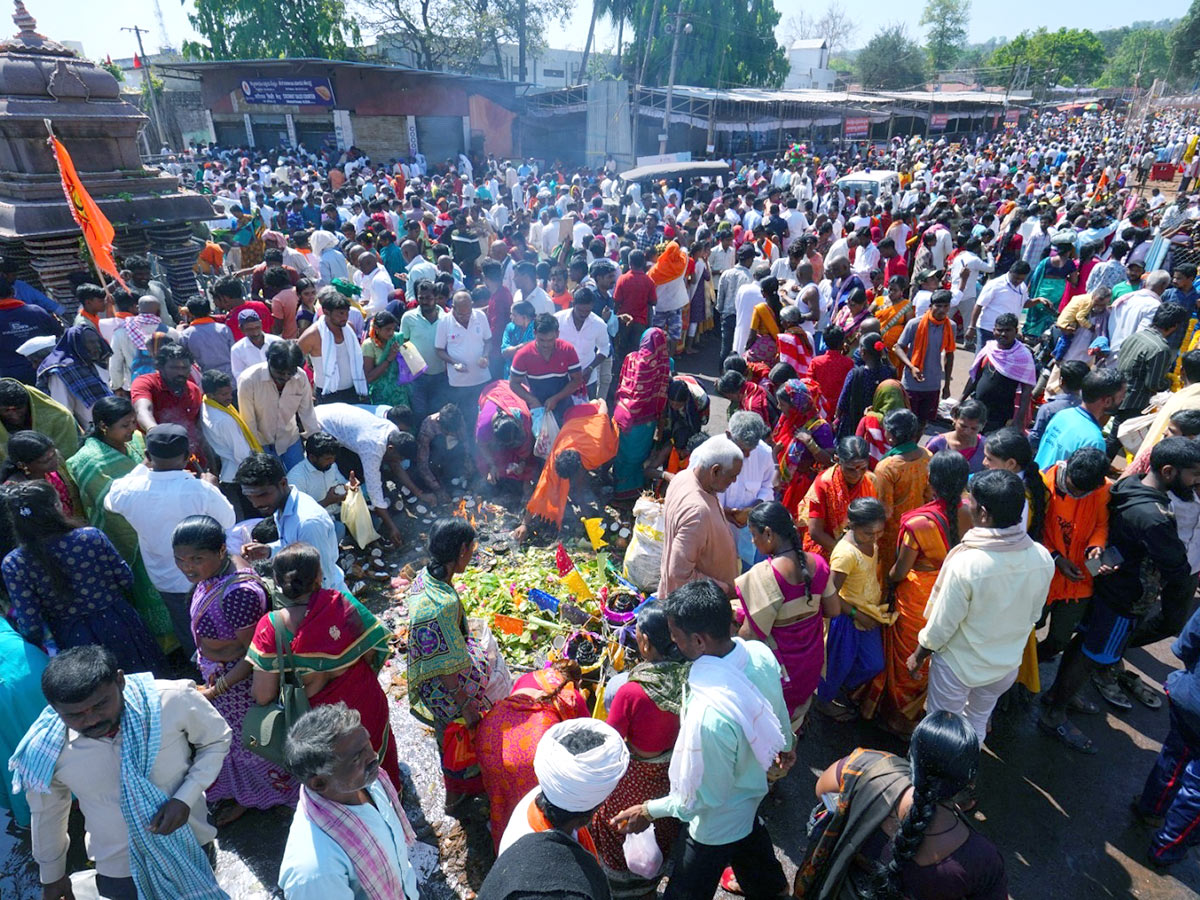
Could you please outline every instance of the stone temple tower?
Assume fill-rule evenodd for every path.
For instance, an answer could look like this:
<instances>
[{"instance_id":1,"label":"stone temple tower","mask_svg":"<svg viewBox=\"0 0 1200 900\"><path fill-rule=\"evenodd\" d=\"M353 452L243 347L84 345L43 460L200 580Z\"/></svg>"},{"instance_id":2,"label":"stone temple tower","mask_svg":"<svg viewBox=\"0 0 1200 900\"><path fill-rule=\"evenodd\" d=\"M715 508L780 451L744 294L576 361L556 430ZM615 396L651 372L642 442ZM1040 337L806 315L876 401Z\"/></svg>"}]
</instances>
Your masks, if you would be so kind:
<instances>
[{"instance_id":1,"label":"stone temple tower","mask_svg":"<svg viewBox=\"0 0 1200 900\"><path fill-rule=\"evenodd\" d=\"M0 256L20 263L22 276L71 309L75 304L69 275L91 268L84 258L81 235L66 201L52 151L48 145L47 121L67 148L89 192L116 228L115 255L149 252L160 260L176 298L182 303L198 291L191 269L202 244L192 236L192 222L215 218L210 202L202 195L181 189L175 177L143 165L137 147L137 135L148 119L139 109L120 99L118 83L109 72L66 47L37 33L36 23L21 0L16 0L13 20L20 30L13 37L0 41Z\"/></svg>"}]
</instances>

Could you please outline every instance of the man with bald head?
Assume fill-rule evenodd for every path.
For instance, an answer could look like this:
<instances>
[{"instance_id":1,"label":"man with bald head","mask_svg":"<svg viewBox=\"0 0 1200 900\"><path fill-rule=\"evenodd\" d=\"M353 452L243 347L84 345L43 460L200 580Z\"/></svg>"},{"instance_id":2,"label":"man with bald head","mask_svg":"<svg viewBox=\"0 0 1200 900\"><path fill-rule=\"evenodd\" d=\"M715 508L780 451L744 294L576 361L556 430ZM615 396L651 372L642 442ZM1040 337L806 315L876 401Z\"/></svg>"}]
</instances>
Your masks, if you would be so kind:
<instances>
[{"instance_id":1,"label":"man with bald head","mask_svg":"<svg viewBox=\"0 0 1200 900\"><path fill-rule=\"evenodd\" d=\"M412 240L405 240L401 246L401 253L404 258L406 267L406 294L410 300L416 295L416 286L422 281L435 281L438 273L435 265L420 255L420 248L417 242Z\"/></svg>"},{"instance_id":2,"label":"man with bald head","mask_svg":"<svg viewBox=\"0 0 1200 900\"><path fill-rule=\"evenodd\" d=\"M480 391L490 377L488 350L492 334L485 311L473 307L471 294L465 290L457 290L452 299L452 314L438 320L434 342L438 357L445 362L448 381L452 398L458 405L468 426L467 433L473 435Z\"/></svg>"},{"instance_id":3,"label":"man with bald head","mask_svg":"<svg viewBox=\"0 0 1200 900\"><path fill-rule=\"evenodd\" d=\"M508 246L502 241L493 241L490 247L488 257L501 264L501 284L511 292L515 292L515 263L509 254Z\"/></svg>"},{"instance_id":4,"label":"man with bald head","mask_svg":"<svg viewBox=\"0 0 1200 900\"><path fill-rule=\"evenodd\" d=\"M380 264L378 256L374 252L366 251L359 256L356 264L359 273L356 281L362 289L361 301L365 314L369 317L387 308L393 290L391 278L386 269Z\"/></svg>"}]
</instances>

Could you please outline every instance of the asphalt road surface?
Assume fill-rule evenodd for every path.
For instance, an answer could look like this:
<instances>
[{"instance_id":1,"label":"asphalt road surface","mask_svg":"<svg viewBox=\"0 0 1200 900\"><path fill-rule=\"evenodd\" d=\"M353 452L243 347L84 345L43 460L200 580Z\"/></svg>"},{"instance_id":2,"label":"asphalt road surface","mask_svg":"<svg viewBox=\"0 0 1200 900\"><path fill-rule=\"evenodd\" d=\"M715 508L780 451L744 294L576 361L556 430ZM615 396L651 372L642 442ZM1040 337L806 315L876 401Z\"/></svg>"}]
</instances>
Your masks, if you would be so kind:
<instances>
[{"instance_id":1,"label":"asphalt road surface","mask_svg":"<svg viewBox=\"0 0 1200 900\"><path fill-rule=\"evenodd\" d=\"M1162 875L1143 864L1150 832L1130 815L1129 802L1140 791L1167 728L1167 712L1142 708L1074 719L1100 748L1094 757L1076 754L1037 731L1034 700L1023 696L995 714L980 771L973 825L993 841L1004 855L1012 897L1064 900L1133 897L1160 900L1200 897L1200 868L1194 858ZM405 781L404 802L425 845L417 854L425 900L470 897L490 859L490 843L477 827L465 831L441 815L441 777L432 736L409 716L402 699L393 705L393 726ZM818 773L858 745L904 753L903 743L868 723L839 724L814 713L798 748L798 764L763 805L764 815L789 879L804 850L804 826L816 800L813 790ZM250 813L220 833L219 881L235 900L263 900L273 896L289 818L271 811ZM38 900L41 895L27 837L2 819L8 830L0 833L0 900ZM1129 666L1157 687L1177 664L1166 641L1129 653ZM700 375L709 386L717 365L716 335L708 335L701 355L681 358L679 370ZM71 865L82 865L82 839L77 815L73 823ZM710 432L724 427L727 403L714 397ZM960 390L971 359L960 350L954 387ZM1052 683L1056 663L1041 666L1043 686ZM391 668L384 672L385 685L394 677ZM433 845L441 842L442 866Z\"/></svg>"}]
</instances>

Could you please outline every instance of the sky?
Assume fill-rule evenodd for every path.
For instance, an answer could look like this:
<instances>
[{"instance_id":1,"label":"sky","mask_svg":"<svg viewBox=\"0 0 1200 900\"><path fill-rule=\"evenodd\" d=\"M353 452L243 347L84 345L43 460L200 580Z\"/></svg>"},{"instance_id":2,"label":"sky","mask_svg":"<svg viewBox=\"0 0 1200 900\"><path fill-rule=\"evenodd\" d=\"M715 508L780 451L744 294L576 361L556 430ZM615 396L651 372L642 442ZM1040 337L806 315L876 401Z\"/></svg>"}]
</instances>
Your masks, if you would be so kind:
<instances>
[{"instance_id":1,"label":"sky","mask_svg":"<svg viewBox=\"0 0 1200 900\"><path fill-rule=\"evenodd\" d=\"M27 8L38 21L39 31L52 39L79 41L90 58L129 57L136 51L135 35L119 30L124 26L140 26L151 33L142 37L148 52L155 53L162 43L156 19L154 0L122 0L114 5L80 0L27 0ZM975 0L970 23L970 41L977 42L1001 35L1012 37L1023 28L1087 27L1097 30L1128 24L1132 19L1127 0L1092 0L1087 5L1089 19L1080 19L1077 4L1049 4L1042 0ZM841 0L858 26L848 45L862 47L879 28L899 21L907 25L912 36L919 36L920 3L885 4L872 0ZM546 36L551 46L570 49L581 49L586 38L592 4L581 0L565 27ZM194 36L185 15L193 0L159 0L170 45L177 47ZM1166 0L1147 11L1146 19L1178 18L1186 11L1190 0ZM826 8L823 2L804 3L800 0L775 0L783 21L803 8L818 16ZM601 23L597 28L597 44L602 51L615 46L616 31Z\"/></svg>"}]
</instances>

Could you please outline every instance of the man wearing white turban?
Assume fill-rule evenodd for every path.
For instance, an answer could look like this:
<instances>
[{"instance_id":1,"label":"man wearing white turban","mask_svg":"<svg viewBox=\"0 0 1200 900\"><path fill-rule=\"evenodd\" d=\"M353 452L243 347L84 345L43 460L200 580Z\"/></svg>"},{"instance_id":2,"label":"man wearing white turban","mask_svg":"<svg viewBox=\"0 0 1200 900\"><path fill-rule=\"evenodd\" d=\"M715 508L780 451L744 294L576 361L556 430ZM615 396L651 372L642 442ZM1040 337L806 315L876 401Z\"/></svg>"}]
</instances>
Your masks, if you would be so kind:
<instances>
[{"instance_id":1,"label":"man wearing white turban","mask_svg":"<svg viewBox=\"0 0 1200 900\"><path fill-rule=\"evenodd\" d=\"M587 827L595 811L616 787L629 765L629 750L617 730L593 718L564 720L550 728L539 741L533 764L539 784L516 805L500 843L498 859L479 892L478 900L507 900L511 895L526 898L544 897L610 900L609 887Z\"/></svg>"},{"instance_id":2,"label":"man wearing white turban","mask_svg":"<svg viewBox=\"0 0 1200 900\"><path fill-rule=\"evenodd\" d=\"M768 791L767 769L786 772L795 761L789 715L782 695L780 668L771 650L761 642L731 638L732 611L723 589L707 578L685 583L663 599L672 637L686 658L692 661L681 713L681 726L670 764L670 792L668 796L631 807L615 816L611 823L620 833L640 833L656 818L676 817L688 825L675 852L675 864L663 900L689 900L712 897L719 883L729 884L730 875L721 875L730 864L743 894L754 899L790 896L784 873L774 854L772 840L756 810Z\"/></svg>"}]
</instances>

